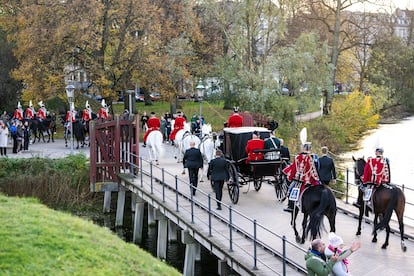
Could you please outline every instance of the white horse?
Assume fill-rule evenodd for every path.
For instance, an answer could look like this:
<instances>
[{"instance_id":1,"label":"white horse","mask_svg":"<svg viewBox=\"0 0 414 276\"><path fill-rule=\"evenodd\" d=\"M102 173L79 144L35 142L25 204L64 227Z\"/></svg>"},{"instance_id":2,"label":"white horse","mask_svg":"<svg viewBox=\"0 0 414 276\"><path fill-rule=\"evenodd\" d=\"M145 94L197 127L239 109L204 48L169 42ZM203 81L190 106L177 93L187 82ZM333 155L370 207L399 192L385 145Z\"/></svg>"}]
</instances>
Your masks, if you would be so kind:
<instances>
[{"instance_id":1,"label":"white horse","mask_svg":"<svg viewBox=\"0 0 414 276\"><path fill-rule=\"evenodd\" d=\"M158 160L162 157L163 151L163 136L160 130L154 130L149 133L149 134L146 141L149 151L149 155L150 161L155 161L157 166L159 164Z\"/></svg>"},{"instance_id":2,"label":"white horse","mask_svg":"<svg viewBox=\"0 0 414 276\"><path fill-rule=\"evenodd\" d=\"M205 124L202 128L202 137L201 142L199 147L203 157L204 163L203 170L201 170L200 182L204 182L204 175L206 175L208 169L208 165L213 158L214 158L216 150L217 150L220 145L220 142L218 138L217 134L212 132L212 129L210 124Z\"/></svg>"},{"instance_id":3,"label":"white horse","mask_svg":"<svg viewBox=\"0 0 414 276\"><path fill-rule=\"evenodd\" d=\"M189 123L185 123L184 126L184 128L180 130L176 133L175 138L173 141L175 148L174 158L176 158L178 163L181 162L182 162L184 151L185 153L185 148L183 142L184 136L187 135L191 135L191 128ZM172 126L173 128L173 123L175 122L172 122Z\"/></svg>"}]
</instances>

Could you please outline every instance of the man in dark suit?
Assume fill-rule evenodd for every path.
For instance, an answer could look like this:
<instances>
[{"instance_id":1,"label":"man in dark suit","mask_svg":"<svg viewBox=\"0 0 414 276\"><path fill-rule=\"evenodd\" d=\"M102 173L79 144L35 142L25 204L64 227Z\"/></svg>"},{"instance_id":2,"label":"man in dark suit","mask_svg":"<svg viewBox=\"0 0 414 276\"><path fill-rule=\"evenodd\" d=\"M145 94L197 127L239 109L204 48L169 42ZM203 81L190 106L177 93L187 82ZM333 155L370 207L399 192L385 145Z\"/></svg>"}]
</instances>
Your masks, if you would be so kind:
<instances>
[{"instance_id":1,"label":"man in dark suit","mask_svg":"<svg viewBox=\"0 0 414 276\"><path fill-rule=\"evenodd\" d=\"M216 158L210 161L208 170L207 174L207 178L210 179L213 183L214 190L216 195L217 205L217 210L221 210L222 189L223 189L224 182L229 180L229 176L230 177L226 159L223 156L223 154L221 150L217 150L215 154Z\"/></svg>"},{"instance_id":2,"label":"man in dark suit","mask_svg":"<svg viewBox=\"0 0 414 276\"><path fill-rule=\"evenodd\" d=\"M202 155L199 149L195 147L195 142L191 140L190 144L190 148L186 150L183 159L184 168L188 168L190 185L197 187L198 183L198 173L200 168L202 168L203 164L203 160ZM196 192L196 189L192 187L191 186L191 190L193 194L194 196Z\"/></svg>"},{"instance_id":3,"label":"man in dark suit","mask_svg":"<svg viewBox=\"0 0 414 276\"><path fill-rule=\"evenodd\" d=\"M332 158L328 156L328 148L324 146L323 148L322 146L322 157L319 158L319 168L318 172L320 180L324 185L329 185L330 181L332 180L335 185L336 183L336 173L335 166L334 162Z\"/></svg>"}]
</instances>

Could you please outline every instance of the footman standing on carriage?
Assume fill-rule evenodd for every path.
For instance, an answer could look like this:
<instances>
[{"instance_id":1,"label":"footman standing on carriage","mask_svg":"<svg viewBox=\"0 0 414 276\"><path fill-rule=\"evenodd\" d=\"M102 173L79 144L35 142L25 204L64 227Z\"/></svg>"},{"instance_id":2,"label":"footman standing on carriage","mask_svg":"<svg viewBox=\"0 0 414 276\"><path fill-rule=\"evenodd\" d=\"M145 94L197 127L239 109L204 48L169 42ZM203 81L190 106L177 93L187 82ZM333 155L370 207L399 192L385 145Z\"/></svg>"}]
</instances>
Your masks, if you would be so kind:
<instances>
[{"instance_id":1,"label":"footman standing on carriage","mask_svg":"<svg viewBox=\"0 0 414 276\"><path fill-rule=\"evenodd\" d=\"M34 117L36 113L36 112L33 106L32 101L31 99L29 102L29 106L30 107L26 108L25 113L25 119L30 119L30 120L34 119Z\"/></svg>"},{"instance_id":2,"label":"footman standing on carriage","mask_svg":"<svg viewBox=\"0 0 414 276\"><path fill-rule=\"evenodd\" d=\"M183 116L183 114L180 110L177 114L177 116L175 119L174 124L174 128L171 133L170 136L170 141L171 139L173 146L174 144L175 137L178 131L184 128L184 124L186 123L186 119Z\"/></svg>"},{"instance_id":3,"label":"footman standing on carriage","mask_svg":"<svg viewBox=\"0 0 414 276\"><path fill-rule=\"evenodd\" d=\"M310 142L305 142L302 147L302 152L296 156L293 162L287 167L282 171L286 175L291 184L288 191L288 199L294 186L298 183L300 183L300 192L302 192L306 186L313 186L320 185L320 181L313 157L312 156L311 151L312 147ZM283 210L287 212L292 212L294 208L294 201L289 200L288 207Z\"/></svg>"},{"instance_id":4,"label":"footman standing on carriage","mask_svg":"<svg viewBox=\"0 0 414 276\"><path fill-rule=\"evenodd\" d=\"M152 131L156 130L160 130L160 127L161 123L159 118L157 118L154 112L151 112L150 117L147 122L148 129L144 135L143 140L143 147L146 147L146 141L148 136Z\"/></svg>"},{"instance_id":5,"label":"footman standing on carriage","mask_svg":"<svg viewBox=\"0 0 414 276\"><path fill-rule=\"evenodd\" d=\"M107 105L105 101L105 99L102 99L101 103L101 107L98 113L98 118L104 120L108 120L109 118L109 110L108 112L109 107Z\"/></svg>"},{"instance_id":6,"label":"footman standing on carriage","mask_svg":"<svg viewBox=\"0 0 414 276\"><path fill-rule=\"evenodd\" d=\"M239 113L239 107L234 107L234 113L228 118L227 127L233 128L231 127L242 127L243 125L243 118Z\"/></svg>"},{"instance_id":7,"label":"footman standing on carriage","mask_svg":"<svg viewBox=\"0 0 414 276\"><path fill-rule=\"evenodd\" d=\"M20 102L19 100L17 107L14 112L13 117L14 120L22 121L23 119L23 112L22 107L20 103Z\"/></svg>"}]
</instances>

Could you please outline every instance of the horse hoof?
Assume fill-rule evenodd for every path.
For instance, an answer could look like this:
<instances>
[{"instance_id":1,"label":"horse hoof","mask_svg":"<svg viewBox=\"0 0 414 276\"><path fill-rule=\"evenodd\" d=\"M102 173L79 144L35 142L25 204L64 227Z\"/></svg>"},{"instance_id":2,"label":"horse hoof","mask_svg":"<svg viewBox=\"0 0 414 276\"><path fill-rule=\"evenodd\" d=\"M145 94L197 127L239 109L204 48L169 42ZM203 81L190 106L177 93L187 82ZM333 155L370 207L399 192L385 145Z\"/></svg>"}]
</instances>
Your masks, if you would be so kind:
<instances>
[{"instance_id":1,"label":"horse hoof","mask_svg":"<svg viewBox=\"0 0 414 276\"><path fill-rule=\"evenodd\" d=\"M381 248L383 249L387 249L388 244L387 246L387 244L383 244Z\"/></svg>"},{"instance_id":2,"label":"horse hoof","mask_svg":"<svg viewBox=\"0 0 414 276\"><path fill-rule=\"evenodd\" d=\"M298 236L297 235L295 239L297 243L301 243L301 238Z\"/></svg>"},{"instance_id":3,"label":"horse hoof","mask_svg":"<svg viewBox=\"0 0 414 276\"><path fill-rule=\"evenodd\" d=\"M372 241L372 243L376 243L377 242L377 238L373 238Z\"/></svg>"},{"instance_id":4,"label":"horse hoof","mask_svg":"<svg viewBox=\"0 0 414 276\"><path fill-rule=\"evenodd\" d=\"M402 246L402 251L405 252L407 251L407 247L405 246L406 245Z\"/></svg>"},{"instance_id":5,"label":"horse hoof","mask_svg":"<svg viewBox=\"0 0 414 276\"><path fill-rule=\"evenodd\" d=\"M361 231L357 231L356 234L357 236L361 235Z\"/></svg>"}]
</instances>

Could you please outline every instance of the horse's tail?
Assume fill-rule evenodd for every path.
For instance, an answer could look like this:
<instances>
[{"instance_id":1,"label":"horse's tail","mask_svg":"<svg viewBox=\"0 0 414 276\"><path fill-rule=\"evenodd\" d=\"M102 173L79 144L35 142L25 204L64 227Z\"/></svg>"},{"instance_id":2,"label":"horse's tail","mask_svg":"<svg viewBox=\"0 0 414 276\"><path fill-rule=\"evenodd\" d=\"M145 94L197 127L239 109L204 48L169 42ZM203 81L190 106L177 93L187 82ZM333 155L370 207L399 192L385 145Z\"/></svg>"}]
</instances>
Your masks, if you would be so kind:
<instances>
[{"instance_id":1,"label":"horse's tail","mask_svg":"<svg viewBox=\"0 0 414 276\"><path fill-rule=\"evenodd\" d=\"M388 225L392 215L393 211L397 204L398 196L398 188L394 186L390 189L391 191L390 200L382 220L376 225L373 231L374 232L378 231L377 230L385 228ZM385 188L384 186L383 189Z\"/></svg>"},{"instance_id":2,"label":"horse's tail","mask_svg":"<svg viewBox=\"0 0 414 276\"><path fill-rule=\"evenodd\" d=\"M328 194L328 190L324 187L321 191L320 201L319 205L316 209L311 212L309 221L308 225L306 229L306 237L308 237L310 232L312 238L320 237L323 227L323 219L325 211L330 204L329 196Z\"/></svg>"}]
</instances>

